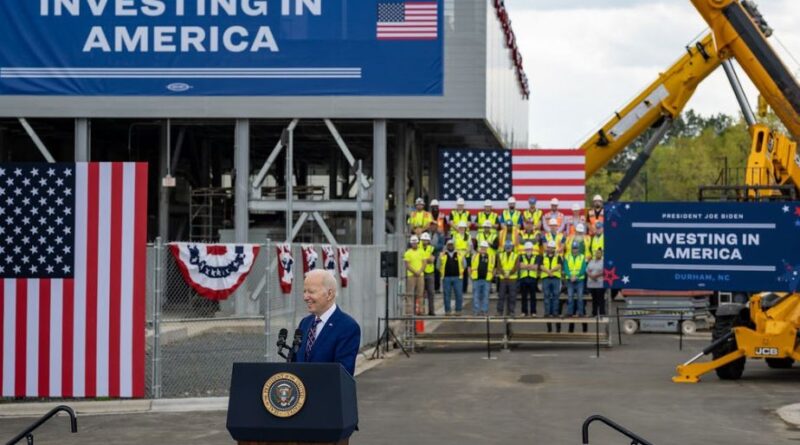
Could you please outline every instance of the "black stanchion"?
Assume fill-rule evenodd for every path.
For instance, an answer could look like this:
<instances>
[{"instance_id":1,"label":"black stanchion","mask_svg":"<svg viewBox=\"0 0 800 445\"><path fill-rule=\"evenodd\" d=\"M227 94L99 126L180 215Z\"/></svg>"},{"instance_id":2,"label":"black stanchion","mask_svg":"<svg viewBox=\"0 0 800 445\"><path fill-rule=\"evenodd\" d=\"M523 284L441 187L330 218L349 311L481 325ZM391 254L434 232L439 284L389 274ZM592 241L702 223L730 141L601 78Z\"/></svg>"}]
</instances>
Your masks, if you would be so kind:
<instances>
[{"instance_id":1,"label":"black stanchion","mask_svg":"<svg viewBox=\"0 0 800 445\"><path fill-rule=\"evenodd\" d=\"M598 309L596 316L595 324L596 328L596 358L600 358L600 343L599 326L600 318L599 311Z\"/></svg>"}]
</instances>

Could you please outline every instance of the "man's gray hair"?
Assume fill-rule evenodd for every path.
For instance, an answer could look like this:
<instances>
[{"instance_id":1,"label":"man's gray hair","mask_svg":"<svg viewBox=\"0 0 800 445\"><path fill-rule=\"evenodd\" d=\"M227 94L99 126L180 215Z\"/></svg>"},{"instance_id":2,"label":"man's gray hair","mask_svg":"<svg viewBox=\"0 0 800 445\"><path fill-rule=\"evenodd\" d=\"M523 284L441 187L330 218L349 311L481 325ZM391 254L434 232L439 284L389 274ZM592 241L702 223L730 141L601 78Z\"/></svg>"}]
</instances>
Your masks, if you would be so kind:
<instances>
[{"instance_id":1,"label":"man's gray hair","mask_svg":"<svg viewBox=\"0 0 800 445\"><path fill-rule=\"evenodd\" d=\"M333 275L329 272L323 269L315 269L308 272L307 278L312 278L318 275L321 279L322 285L328 290L333 290L335 296L337 289L337 285L336 280Z\"/></svg>"}]
</instances>

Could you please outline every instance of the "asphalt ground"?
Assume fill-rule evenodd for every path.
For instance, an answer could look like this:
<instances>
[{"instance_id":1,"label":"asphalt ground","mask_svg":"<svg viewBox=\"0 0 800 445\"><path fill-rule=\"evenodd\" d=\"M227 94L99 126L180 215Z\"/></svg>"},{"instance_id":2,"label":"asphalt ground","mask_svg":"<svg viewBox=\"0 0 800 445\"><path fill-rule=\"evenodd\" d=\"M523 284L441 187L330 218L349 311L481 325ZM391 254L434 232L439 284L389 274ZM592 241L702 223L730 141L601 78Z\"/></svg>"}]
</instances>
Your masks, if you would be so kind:
<instances>
[{"instance_id":1,"label":"asphalt ground","mask_svg":"<svg viewBox=\"0 0 800 445\"><path fill-rule=\"evenodd\" d=\"M361 429L351 438L351 444L574 444L581 443L580 425L590 414L604 414L656 444L788 444L800 441L800 433L780 420L773 411L782 406L799 401L800 368L773 371L760 361L748 361L744 377L737 382L720 381L712 373L696 385L677 385L669 381L675 367L709 342L706 338L687 339L684 350L679 352L677 336L662 334L640 334L624 337L625 345L603 350L597 359L592 347L526 346L508 352L494 351L495 360L486 360L483 348L430 348L407 359L402 354L357 377ZM79 419L79 434L69 435L65 417L47 423L36 436L36 443L80 444L89 443L140 444L233 444L225 428L225 412L201 413L84 416ZM591 427L591 444L614 444L631 443L598 424ZM0 421L0 440L6 440L30 423L32 419L4 419Z\"/></svg>"}]
</instances>

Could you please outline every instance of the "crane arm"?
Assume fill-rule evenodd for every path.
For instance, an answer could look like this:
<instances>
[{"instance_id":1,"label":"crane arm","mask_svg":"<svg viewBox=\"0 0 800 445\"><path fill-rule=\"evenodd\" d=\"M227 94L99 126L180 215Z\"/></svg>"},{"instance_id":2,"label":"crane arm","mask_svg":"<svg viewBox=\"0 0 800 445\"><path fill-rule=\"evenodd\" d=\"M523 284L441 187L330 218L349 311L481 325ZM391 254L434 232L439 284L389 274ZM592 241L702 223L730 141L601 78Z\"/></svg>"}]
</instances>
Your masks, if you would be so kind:
<instances>
[{"instance_id":1,"label":"crane arm","mask_svg":"<svg viewBox=\"0 0 800 445\"><path fill-rule=\"evenodd\" d=\"M723 59L719 57L714 42L714 35L710 33L697 42L694 47L687 47L687 52L654 82L606 123L599 131L582 144L581 148L586 152L586 177L591 176L627 147L630 143L650 128L659 124L664 118L673 119L680 114L700 83L722 63Z\"/></svg>"},{"instance_id":2,"label":"crane arm","mask_svg":"<svg viewBox=\"0 0 800 445\"><path fill-rule=\"evenodd\" d=\"M734 57L764 98L796 140L800 140L800 86L766 39L772 33L769 28L761 25L760 16L754 14L755 6L749 0L691 0L698 11L710 26L715 42L715 47L721 58Z\"/></svg>"}]
</instances>

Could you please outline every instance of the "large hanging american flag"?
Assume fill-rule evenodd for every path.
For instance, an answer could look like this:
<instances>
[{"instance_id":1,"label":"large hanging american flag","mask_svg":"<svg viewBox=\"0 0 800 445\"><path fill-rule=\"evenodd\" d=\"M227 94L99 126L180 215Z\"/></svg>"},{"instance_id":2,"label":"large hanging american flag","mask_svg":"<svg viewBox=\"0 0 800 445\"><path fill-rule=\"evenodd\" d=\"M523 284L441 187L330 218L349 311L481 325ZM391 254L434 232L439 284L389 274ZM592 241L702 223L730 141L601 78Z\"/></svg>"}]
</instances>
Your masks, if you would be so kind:
<instances>
[{"instance_id":1,"label":"large hanging american flag","mask_svg":"<svg viewBox=\"0 0 800 445\"><path fill-rule=\"evenodd\" d=\"M585 153L580 150L517 149L513 150L493 149L439 149L439 194L440 208L445 210L454 208L459 197L463 198L467 209L483 209L485 199L491 199L496 209L506 209L508 197L513 196L518 200L517 208L528 208L528 198L537 197L537 208L549 209L551 198L559 198L561 210L568 213L574 203L584 208L585 196Z\"/></svg>"},{"instance_id":2,"label":"large hanging american flag","mask_svg":"<svg viewBox=\"0 0 800 445\"><path fill-rule=\"evenodd\" d=\"M71 164L0 164L0 349L2 397L50 397L79 398L144 396L147 187L147 163L75 163Z\"/></svg>"}]
</instances>

